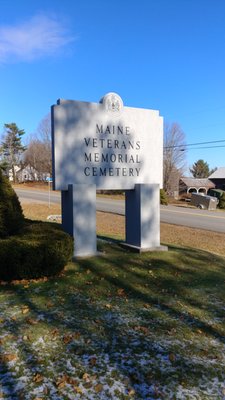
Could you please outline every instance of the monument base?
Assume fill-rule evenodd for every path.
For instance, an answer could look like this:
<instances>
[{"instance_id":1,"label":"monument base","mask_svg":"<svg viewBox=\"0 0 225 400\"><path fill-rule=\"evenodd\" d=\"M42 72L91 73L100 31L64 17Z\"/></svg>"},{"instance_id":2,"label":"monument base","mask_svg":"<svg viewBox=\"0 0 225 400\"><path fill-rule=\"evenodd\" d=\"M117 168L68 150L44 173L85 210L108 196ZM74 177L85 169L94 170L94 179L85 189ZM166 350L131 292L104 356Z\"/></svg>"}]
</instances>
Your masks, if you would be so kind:
<instances>
[{"instance_id":1,"label":"monument base","mask_svg":"<svg viewBox=\"0 0 225 400\"><path fill-rule=\"evenodd\" d=\"M128 244L126 243L120 243L121 246L126 249L130 250L132 252L138 253L153 252L157 252L168 251L168 246L162 245L149 248L145 248Z\"/></svg>"},{"instance_id":2,"label":"monument base","mask_svg":"<svg viewBox=\"0 0 225 400\"><path fill-rule=\"evenodd\" d=\"M98 252L91 254L79 255L75 255L72 257L72 261L76 262L76 261L84 259L87 259L95 257L101 257L105 254L101 252L96 251Z\"/></svg>"}]
</instances>

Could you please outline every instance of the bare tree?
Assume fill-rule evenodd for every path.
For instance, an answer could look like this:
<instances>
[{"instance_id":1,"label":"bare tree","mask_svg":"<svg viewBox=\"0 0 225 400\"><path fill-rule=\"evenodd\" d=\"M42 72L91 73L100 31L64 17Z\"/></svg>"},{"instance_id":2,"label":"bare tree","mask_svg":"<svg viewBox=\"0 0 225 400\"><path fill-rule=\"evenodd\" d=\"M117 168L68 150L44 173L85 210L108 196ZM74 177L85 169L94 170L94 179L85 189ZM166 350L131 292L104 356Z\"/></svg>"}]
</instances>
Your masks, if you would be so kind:
<instances>
[{"instance_id":1,"label":"bare tree","mask_svg":"<svg viewBox=\"0 0 225 400\"><path fill-rule=\"evenodd\" d=\"M36 135L39 140L45 143L47 143L51 145L51 117L49 112L43 119L42 119L38 126L36 133L38 135Z\"/></svg>"},{"instance_id":2,"label":"bare tree","mask_svg":"<svg viewBox=\"0 0 225 400\"><path fill-rule=\"evenodd\" d=\"M163 167L163 185L164 189L168 194L172 194L176 190L178 190L178 185L180 176L182 175L185 167L186 162L185 145L185 135L179 124L175 123L170 124L166 124L164 128L164 144Z\"/></svg>"},{"instance_id":3,"label":"bare tree","mask_svg":"<svg viewBox=\"0 0 225 400\"><path fill-rule=\"evenodd\" d=\"M51 174L51 158L49 157L49 153L48 149L45 144L39 140L35 139L34 139L30 141L30 142L24 156L24 164L32 167L34 171L33 172L35 175L35 171L38 175L38 179L42 180L42 179L46 178L46 174Z\"/></svg>"},{"instance_id":4,"label":"bare tree","mask_svg":"<svg viewBox=\"0 0 225 400\"><path fill-rule=\"evenodd\" d=\"M47 174L52 174L52 163L51 140L51 125L50 114L47 114L42 120L39 125L35 134L31 138L27 147L27 150L24 157L24 164L29 165L36 171L40 180L45 178Z\"/></svg>"}]
</instances>

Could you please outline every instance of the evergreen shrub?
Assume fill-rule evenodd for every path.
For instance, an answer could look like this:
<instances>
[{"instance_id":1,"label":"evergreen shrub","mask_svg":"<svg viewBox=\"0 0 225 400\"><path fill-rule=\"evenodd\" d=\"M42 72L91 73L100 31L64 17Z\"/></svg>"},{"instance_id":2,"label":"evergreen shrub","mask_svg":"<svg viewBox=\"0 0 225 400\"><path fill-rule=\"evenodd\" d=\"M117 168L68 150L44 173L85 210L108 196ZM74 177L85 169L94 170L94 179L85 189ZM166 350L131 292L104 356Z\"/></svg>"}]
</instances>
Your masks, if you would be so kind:
<instances>
[{"instance_id":1,"label":"evergreen shrub","mask_svg":"<svg viewBox=\"0 0 225 400\"><path fill-rule=\"evenodd\" d=\"M10 183L7 177L3 175L0 168L0 238L4 238L11 235L16 234L22 227L24 223L24 218L22 209L19 201L17 196Z\"/></svg>"},{"instance_id":2,"label":"evergreen shrub","mask_svg":"<svg viewBox=\"0 0 225 400\"><path fill-rule=\"evenodd\" d=\"M8 281L15 279L30 279L53 276L60 272L72 257L73 251L73 239L68 234L61 230L60 226L56 224L45 222L37 222L25 220L20 203L16 194L7 178L3 175L0 169L0 279Z\"/></svg>"},{"instance_id":3,"label":"evergreen shrub","mask_svg":"<svg viewBox=\"0 0 225 400\"><path fill-rule=\"evenodd\" d=\"M222 195L219 199L219 202L218 207L221 209L225 209L225 193L224 191Z\"/></svg>"},{"instance_id":4,"label":"evergreen shrub","mask_svg":"<svg viewBox=\"0 0 225 400\"><path fill-rule=\"evenodd\" d=\"M1 261L0 272L0 279L7 281L10 281L16 279L35 279L43 277L47 277L57 275L64 267L72 257L73 251L73 239L68 234L61 230L59 225L52 223L28 221L20 232L20 234L16 235L0 240L0 257Z\"/></svg>"},{"instance_id":5,"label":"evergreen shrub","mask_svg":"<svg viewBox=\"0 0 225 400\"><path fill-rule=\"evenodd\" d=\"M168 205L168 199L166 193L163 189L160 189L160 204L163 205Z\"/></svg>"}]
</instances>

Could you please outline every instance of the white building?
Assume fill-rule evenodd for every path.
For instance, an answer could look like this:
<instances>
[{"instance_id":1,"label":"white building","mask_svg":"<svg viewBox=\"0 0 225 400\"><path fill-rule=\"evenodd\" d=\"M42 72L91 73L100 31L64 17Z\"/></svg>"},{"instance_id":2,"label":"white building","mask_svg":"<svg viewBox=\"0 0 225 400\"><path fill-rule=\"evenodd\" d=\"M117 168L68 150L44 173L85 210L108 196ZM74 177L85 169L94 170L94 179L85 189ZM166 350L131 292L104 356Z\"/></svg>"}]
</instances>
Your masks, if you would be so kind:
<instances>
[{"instance_id":1,"label":"white building","mask_svg":"<svg viewBox=\"0 0 225 400\"><path fill-rule=\"evenodd\" d=\"M47 177L51 177L49 173L40 173L33 168L32 166L28 165L27 165L23 167L15 166L14 169L15 167L16 178L19 183L30 181L45 181ZM13 181L13 172L11 168L9 171L9 180L12 181Z\"/></svg>"}]
</instances>

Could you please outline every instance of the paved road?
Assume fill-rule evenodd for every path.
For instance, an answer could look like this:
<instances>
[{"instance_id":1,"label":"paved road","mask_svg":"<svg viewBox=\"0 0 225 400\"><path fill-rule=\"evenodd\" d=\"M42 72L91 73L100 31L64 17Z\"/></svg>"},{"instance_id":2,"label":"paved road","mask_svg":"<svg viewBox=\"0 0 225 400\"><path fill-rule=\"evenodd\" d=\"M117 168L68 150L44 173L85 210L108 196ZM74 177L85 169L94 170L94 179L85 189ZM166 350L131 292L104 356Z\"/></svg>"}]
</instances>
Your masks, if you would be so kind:
<instances>
[{"instance_id":1,"label":"paved road","mask_svg":"<svg viewBox=\"0 0 225 400\"><path fill-rule=\"evenodd\" d=\"M225 233L225 212L221 211L211 211L180 207L178 206L173 206L161 206L161 213L160 211L161 221L164 222L169 223L202 229Z\"/></svg>"},{"instance_id":2,"label":"paved road","mask_svg":"<svg viewBox=\"0 0 225 400\"><path fill-rule=\"evenodd\" d=\"M44 203L49 202L58 204L61 201L61 197L60 193L52 191L44 190L29 189L25 189L15 188L15 190L20 200L20 201L36 203Z\"/></svg>"},{"instance_id":3,"label":"paved road","mask_svg":"<svg viewBox=\"0 0 225 400\"><path fill-rule=\"evenodd\" d=\"M171 206L161 206L161 222L164 222L172 224L180 225L202 229L212 230L212 231L225 233L225 212L202 210L169 205ZM56 192L51 192L39 190L15 189L21 201L27 201L40 203L43 202L60 203L61 200L60 193ZM110 212L122 215L125 214L124 200L114 200L102 198L97 198L97 210L100 211Z\"/></svg>"}]
</instances>

